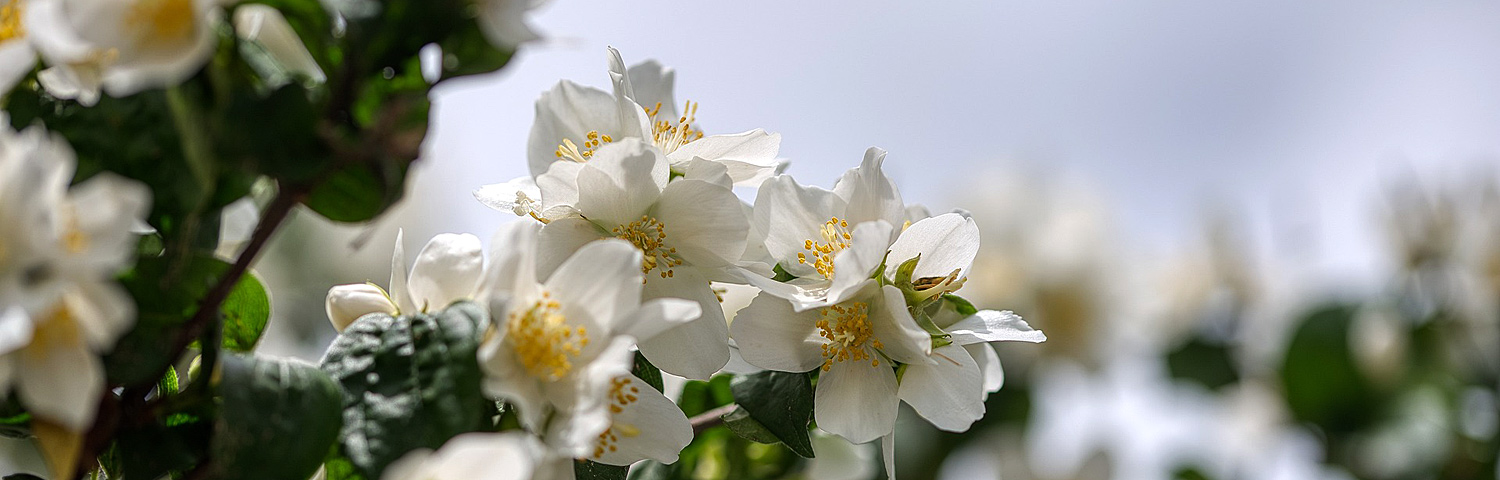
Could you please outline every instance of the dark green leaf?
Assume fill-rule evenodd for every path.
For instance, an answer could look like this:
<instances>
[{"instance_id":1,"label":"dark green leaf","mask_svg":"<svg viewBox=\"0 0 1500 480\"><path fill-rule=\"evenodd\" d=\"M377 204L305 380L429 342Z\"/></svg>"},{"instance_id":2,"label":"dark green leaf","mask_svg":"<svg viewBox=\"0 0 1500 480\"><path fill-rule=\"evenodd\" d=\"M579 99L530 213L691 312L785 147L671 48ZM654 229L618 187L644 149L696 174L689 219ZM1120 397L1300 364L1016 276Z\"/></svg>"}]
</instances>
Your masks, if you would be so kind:
<instances>
[{"instance_id":1,"label":"dark green leaf","mask_svg":"<svg viewBox=\"0 0 1500 480\"><path fill-rule=\"evenodd\" d=\"M180 326L196 312L199 300L209 291L229 265L207 256L193 256L174 266L168 257L140 259L133 270L121 279L123 285L135 300L138 312L136 324L118 343L106 358L105 364L107 376L111 383L127 385L149 385L157 383L160 379L153 376L175 361L162 346L171 344Z\"/></svg>"},{"instance_id":2,"label":"dark green leaf","mask_svg":"<svg viewBox=\"0 0 1500 480\"><path fill-rule=\"evenodd\" d=\"M375 218L388 207L387 198L389 185L379 176L367 167L355 165L339 170L312 190L304 203L313 210L328 219L339 222L354 223L368 221Z\"/></svg>"},{"instance_id":3,"label":"dark green leaf","mask_svg":"<svg viewBox=\"0 0 1500 480\"><path fill-rule=\"evenodd\" d=\"M652 364L639 352L635 352L634 365L631 373L638 378L644 381L659 392L664 391L664 385L660 370Z\"/></svg>"},{"instance_id":4,"label":"dark green leaf","mask_svg":"<svg viewBox=\"0 0 1500 480\"><path fill-rule=\"evenodd\" d=\"M626 480L629 468L630 467L609 465L585 460L578 460L574 462L574 475L577 480Z\"/></svg>"},{"instance_id":5,"label":"dark green leaf","mask_svg":"<svg viewBox=\"0 0 1500 480\"><path fill-rule=\"evenodd\" d=\"M736 408L723 416L724 424L731 431L742 438L760 443L771 444L781 443L780 439L763 425L757 421L743 408Z\"/></svg>"},{"instance_id":6,"label":"dark green leaf","mask_svg":"<svg viewBox=\"0 0 1500 480\"><path fill-rule=\"evenodd\" d=\"M1334 435L1351 432L1370 422L1378 409L1378 400L1356 364L1349 341L1349 332L1353 321L1355 308L1350 306L1332 306L1320 309L1307 316L1296 330L1287 348L1285 359L1280 371L1286 401L1294 418L1299 421L1311 423Z\"/></svg>"},{"instance_id":7,"label":"dark green leaf","mask_svg":"<svg viewBox=\"0 0 1500 480\"><path fill-rule=\"evenodd\" d=\"M172 425L157 423L135 427L127 426L117 433L116 442L121 473L124 478L138 478L157 479L173 471L185 471L197 464L206 456L212 424L196 421Z\"/></svg>"},{"instance_id":8,"label":"dark green leaf","mask_svg":"<svg viewBox=\"0 0 1500 480\"><path fill-rule=\"evenodd\" d=\"M257 277L250 272L246 272L236 284L220 307L223 320L223 348L235 352L248 352L254 348L264 331L270 316L270 303L266 290Z\"/></svg>"},{"instance_id":9,"label":"dark green leaf","mask_svg":"<svg viewBox=\"0 0 1500 480\"><path fill-rule=\"evenodd\" d=\"M41 477L35 475L24 473L16 473L18 474L13 474L0 477L0 480L46 480Z\"/></svg>"},{"instance_id":10,"label":"dark green leaf","mask_svg":"<svg viewBox=\"0 0 1500 480\"><path fill-rule=\"evenodd\" d=\"M315 472L339 435L341 393L337 384L325 373L311 365L288 359L258 358L227 354L220 359L222 365L219 389L222 395L222 403L212 439L213 465L218 479L305 480Z\"/></svg>"},{"instance_id":11,"label":"dark green leaf","mask_svg":"<svg viewBox=\"0 0 1500 480\"><path fill-rule=\"evenodd\" d=\"M471 303L458 303L439 313L395 317L378 314L367 315L352 323L330 346L322 365L344 388L344 427L340 437L341 452L365 478L379 478L387 465L413 449L424 448L436 449L456 434L487 429L491 419L486 417L486 402L481 390L482 375L477 358L479 328L488 322L483 309Z\"/></svg>"},{"instance_id":12,"label":"dark green leaf","mask_svg":"<svg viewBox=\"0 0 1500 480\"><path fill-rule=\"evenodd\" d=\"M813 413L813 389L808 375L804 373L791 373L767 371L758 374L736 377L730 386L736 402L767 430L794 452L803 457L810 458L814 456L807 428Z\"/></svg>"},{"instance_id":13,"label":"dark green leaf","mask_svg":"<svg viewBox=\"0 0 1500 480\"><path fill-rule=\"evenodd\" d=\"M1175 379L1192 381L1213 390L1239 382L1239 375L1230 348L1226 345L1199 337L1195 337L1166 354L1166 361L1169 372Z\"/></svg>"}]
</instances>

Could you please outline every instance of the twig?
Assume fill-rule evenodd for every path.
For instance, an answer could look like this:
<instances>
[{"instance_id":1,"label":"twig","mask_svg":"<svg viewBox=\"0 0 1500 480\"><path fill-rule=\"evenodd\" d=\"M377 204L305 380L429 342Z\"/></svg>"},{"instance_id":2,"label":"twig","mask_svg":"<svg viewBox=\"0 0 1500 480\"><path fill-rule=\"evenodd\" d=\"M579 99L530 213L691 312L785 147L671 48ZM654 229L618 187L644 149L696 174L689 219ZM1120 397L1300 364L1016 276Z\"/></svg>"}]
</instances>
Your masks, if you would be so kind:
<instances>
[{"instance_id":1,"label":"twig","mask_svg":"<svg viewBox=\"0 0 1500 480\"><path fill-rule=\"evenodd\" d=\"M738 406L731 403L702 413L691 418L689 422L693 429L695 438L704 431L720 425L724 422L723 416L733 411Z\"/></svg>"}]
</instances>

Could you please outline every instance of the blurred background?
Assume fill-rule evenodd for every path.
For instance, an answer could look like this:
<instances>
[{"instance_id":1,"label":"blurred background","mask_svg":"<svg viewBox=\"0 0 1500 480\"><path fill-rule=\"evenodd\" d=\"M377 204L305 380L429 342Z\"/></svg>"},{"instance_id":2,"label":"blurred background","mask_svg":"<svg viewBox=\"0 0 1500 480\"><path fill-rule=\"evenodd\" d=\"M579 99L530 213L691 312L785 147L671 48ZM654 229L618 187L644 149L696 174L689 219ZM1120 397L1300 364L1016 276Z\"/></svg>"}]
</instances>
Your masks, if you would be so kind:
<instances>
[{"instance_id":1,"label":"blurred background","mask_svg":"<svg viewBox=\"0 0 1500 480\"><path fill-rule=\"evenodd\" d=\"M999 344L1007 384L987 401L988 416L965 434L940 433L909 411L900 416L897 479L1496 479L1500 401L1500 2L1435 0L1415 2L1293 1L1226 2L1069 0L1045 2L594 2L558 0L538 11L531 22L547 36L497 75L451 83L436 93L435 121L404 203L374 225L342 228L305 214L288 223L256 268L272 291L275 317L261 352L317 360L334 334L323 313L323 296L334 283L386 282L396 229L404 227L410 253L437 232L470 232L484 238L512 217L474 202L472 189L526 174L525 145L537 96L562 78L607 89L605 46L618 47L629 64L652 58L677 69L677 98L699 102L699 122L710 135L762 128L783 134L782 153L798 181L827 187L871 145L891 151L885 166L909 203L971 211L984 232L984 247L964 294L982 308L1014 310L1049 335L1046 344ZM692 478L803 477L837 479L880 478L878 450L819 439L819 460L762 471L697 458Z\"/></svg>"}]
</instances>

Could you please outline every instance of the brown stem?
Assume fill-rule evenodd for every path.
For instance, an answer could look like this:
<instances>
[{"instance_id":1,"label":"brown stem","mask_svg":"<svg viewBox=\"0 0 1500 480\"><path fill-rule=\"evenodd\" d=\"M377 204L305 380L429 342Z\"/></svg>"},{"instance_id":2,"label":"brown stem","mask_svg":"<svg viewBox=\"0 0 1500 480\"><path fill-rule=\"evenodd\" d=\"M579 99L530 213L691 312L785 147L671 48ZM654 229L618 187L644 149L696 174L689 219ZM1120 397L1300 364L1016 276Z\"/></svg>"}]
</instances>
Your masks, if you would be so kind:
<instances>
[{"instance_id":1,"label":"brown stem","mask_svg":"<svg viewBox=\"0 0 1500 480\"><path fill-rule=\"evenodd\" d=\"M723 416L733 411L738 406L734 404L728 404L702 413L689 419L690 425L692 426L695 437L699 435L704 431L720 425L724 422Z\"/></svg>"}]
</instances>

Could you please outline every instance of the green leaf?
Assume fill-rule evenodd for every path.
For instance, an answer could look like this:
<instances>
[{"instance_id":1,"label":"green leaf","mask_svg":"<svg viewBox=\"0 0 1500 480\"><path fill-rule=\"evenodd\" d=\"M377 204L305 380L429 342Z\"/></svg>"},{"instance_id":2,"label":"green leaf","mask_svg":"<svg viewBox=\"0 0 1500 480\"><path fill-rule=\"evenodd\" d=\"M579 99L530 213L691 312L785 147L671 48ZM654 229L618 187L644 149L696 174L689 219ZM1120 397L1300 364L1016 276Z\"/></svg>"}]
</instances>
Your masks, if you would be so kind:
<instances>
[{"instance_id":1,"label":"green leaf","mask_svg":"<svg viewBox=\"0 0 1500 480\"><path fill-rule=\"evenodd\" d=\"M1380 408L1380 400L1366 380L1355 361L1349 341L1349 332L1353 322L1355 306L1335 305L1316 310L1302 320L1287 347L1280 375L1287 405L1295 420L1315 424L1329 434L1335 436L1355 431L1371 422Z\"/></svg>"},{"instance_id":2,"label":"green leaf","mask_svg":"<svg viewBox=\"0 0 1500 480\"><path fill-rule=\"evenodd\" d=\"M176 373L176 368L169 366L166 373L158 383L157 392L157 396L160 397L176 394L179 390L179 379Z\"/></svg>"},{"instance_id":3,"label":"green leaf","mask_svg":"<svg viewBox=\"0 0 1500 480\"><path fill-rule=\"evenodd\" d=\"M180 472L190 469L206 456L213 426L207 422L195 421L170 425L164 422L157 422L142 426L126 426L117 433L116 442L120 472L124 478L139 478L156 479L174 471Z\"/></svg>"},{"instance_id":4,"label":"green leaf","mask_svg":"<svg viewBox=\"0 0 1500 480\"><path fill-rule=\"evenodd\" d=\"M220 307L223 321L223 346L226 350L236 352L249 352L254 348L264 331L270 316L270 302L266 290L260 280L251 272L246 272L236 284Z\"/></svg>"},{"instance_id":5,"label":"green leaf","mask_svg":"<svg viewBox=\"0 0 1500 480\"><path fill-rule=\"evenodd\" d=\"M656 367L637 350L634 359L634 365L631 373L638 378L644 381L659 392L664 392L664 386L661 371Z\"/></svg>"},{"instance_id":6,"label":"green leaf","mask_svg":"<svg viewBox=\"0 0 1500 480\"><path fill-rule=\"evenodd\" d=\"M0 401L0 437L22 439L31 437L31 429L30 424L32 417L20 404L14 396L9 396Z\"/></svg>"},{"instance_id":7,"label":"green leaf","mask_svg":"<svg viewBox=\"0 0 1500 480\"><path fill-rule=\"evenodd\" d=\"M970 301L954 294L949 293L942 296L943 300L947 301L954 308L957 313L966 317L977 314L978 310Z\"/></svg>"},{"instance_id":8,"label":"green leaf","mask_svg":"<svg viewBox=\"0 0 1500 480\"><path fill-rule=\"evenodd\" d=\"M773 268L774 275L773 280L779 282L787 282L796 278L795 276L789 273L778 263Z\"/></svg>"},{"instance_id":9,"label":"green leaf","mask_svg":"<svg viewBox=\"0 0 1500 480\"><path fill-rule=\"evenodd\" d=\"M769 444L781 443L780 439L763 425L757 421L743 408L737 408L722 416L725 425L729 430L742 438L760 443Z\"/></svg>"},{"instance_id":10,"label":"green leaf","mask_svg":"<svg viewBox=\"0 0 1500 480\"><path fill-rule=\"evenodd\" d=\"M577 480L625 480L630 467L609 465L585 460L578 460L574 462L574 475Z\"/></svg>"},{"instance_id":11,"label":"green leaf","mask_svg":"<svg viewBox=\"0 0 1500 480\"><path fill-rule=\"evenodd\" d=\"M365 478L380 478L386 466L412 450L420 448L436 449L456 434L487 429L491 420L486 414L486 400L481 391L482 374L477 359L479 329L488 322L482 307L462 301L438 313L395 317L379 314L366 315L355 321L331 344L322 365L344 388L344 427L340 437L341 452Z\"/></svg>"},{"instance_id":12,"label":"green leaf","mask_svg":"<svg viewBox=\"0 0 1500 480\"><path fill-rule=\"evenodd\" d=\"M813 390L808 373L765 372L735 378L730 385L735 401L755 420L795 453L807 459L814 456L807 428L813 413Z\"/></svg>"},{"instance_id":13,"label":"green leaf","mask_svg":"<svg viewBox=\"0 0 1500 480\"><path fill-rule=\"evenodd\" d=\"M121 279L121 283L132 296L137 306L137 320L135 326L121 338L113 350L106 356L105 365L107 377L113 385L152 385L162 380L154 376L175 361L164 346L172 343L179 329L197 310L199 301L212 287L229 267L228 263L206 256L190 256L176 265L165 257L140 259L133 270Z\"/></svg>"},{"instance_id":14,"label":"green leaf","mask_svg":"<svg viewBox=\"0 0 1500 480\"><path fill-rule=\"evenodd\" d=\"M336 447L324 464L325 480L364 480L364 478L358 473L353 465L348 459L337 455Z\"/></svg>"},{"instance_id":15,"label":"green leaf","mask_svg":"<svg viewBox=\"0 0 1500 480\"><path fill-rule=\"evenodd\" d=\"M218 479L305 480L315 472L339 435L341 394L338 385L326 374L314 366L294 360L226 354L221 359L222 366L219 387L222 401L212 440L213 467Z\"/></svg>"},{"instance_id":16,"label":"green leaf","mask_svg":"<svg viewBox=\"0 0 1500 480\"><path fill-rule=\"evenodd\" d=\"M1169 372L1174 379L1185 380L1197 383L1213 391L1238 382L1239 374L1229 345L1199 337L1195 337L1166 354L1166 361Z\"/></svg>"},{"instance_id":17,"label":"green leaf","mask_svg":"<svg viewBox=\"0 0 1500 480\"><path fill-rule=\"evenodd\" d=\"M303 203L324 217L337 222L354 223L372 220L385 210L392 202L387 202L388 186L385 181L368 167L356 165L341 169L313 189Z\"/></svg>"}]
</instances>

